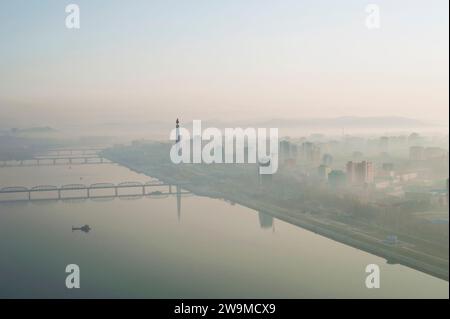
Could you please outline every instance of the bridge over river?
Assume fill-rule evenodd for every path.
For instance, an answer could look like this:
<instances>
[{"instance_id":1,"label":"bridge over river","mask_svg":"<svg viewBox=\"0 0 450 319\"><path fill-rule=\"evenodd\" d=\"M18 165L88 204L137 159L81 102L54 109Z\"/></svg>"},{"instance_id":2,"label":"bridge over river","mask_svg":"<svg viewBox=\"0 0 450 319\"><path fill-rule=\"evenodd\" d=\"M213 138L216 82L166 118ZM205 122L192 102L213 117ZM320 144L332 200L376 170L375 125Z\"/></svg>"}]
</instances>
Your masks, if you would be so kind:
<instances>
[{"instance_id":1,"label":"bridge over river","mask_svg":"<svg viewBox=\"0 0 450 319\"><path fill-rule=\"evenodd\" d=\"M10 195L27 194L26 198L18 199L13 200L50 200L77 199L100 198L125 197L136 196L146 196L161 197L171 195L189 195L192 193L181 188L185 183L170 184L157 181L151 181L144 183L133 181L129 181L116 184L110 183L95 183L90 185L78 184L69 184L60 186L48 185L39 185L31 187L17 186L4 187L0 189L0 195ZM45 195L38 198L32 196L37 193L44 193ZM138 191L131 192L123 193L123 189L132 189ZM4 199L0 198L0 201L11 201L11 197ZM109 193L99 192L102 190L109 190Z\"/></svg>"},{"instance_id":2,"label":"bridge over river","mask_svg":"<svg viewBox=\"0 0 450 319\"><path fill-rule=\"evenodd\" d=\"M105 158L95 155L82 155L78 156L41 156L26 160L6 161L0 161L0 168L11 167L27 167L40 166L63 165L70 165L93 164L109 164L113 163Z\"/></svg>"},{"instance_id":3,"label":"bridge over river","mask_svg":"<svg viewBox=\"0 0 450 319\"><path fill-rule=\"evenodd\" d=\"M37 154L38 156L41 155L65 156L78 155L95 155L105 149L104 147L89 147L85 148L60 148L50 149L46 151L47 152L41 154Z\"/></svg>"}]
</instances>

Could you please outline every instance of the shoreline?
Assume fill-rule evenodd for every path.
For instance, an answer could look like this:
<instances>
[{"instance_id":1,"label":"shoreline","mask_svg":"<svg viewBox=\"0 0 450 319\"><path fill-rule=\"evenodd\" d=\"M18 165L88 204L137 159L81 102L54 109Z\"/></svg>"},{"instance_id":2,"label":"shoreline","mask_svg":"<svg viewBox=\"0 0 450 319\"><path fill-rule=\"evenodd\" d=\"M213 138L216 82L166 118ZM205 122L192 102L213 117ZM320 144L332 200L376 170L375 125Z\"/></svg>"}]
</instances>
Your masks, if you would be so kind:
<instances>
[{"instance_id":1,"label":"shoreline","mask_svg":"<svg viewBox=\"0 0 450 319\"><path fill-rule=\"evenodd\" d=\"M265 213L285 222L315 233L324 237L385 259L387 263L397 263L446 281L449 282L448 269L448 260L447 267L440 267L435 265L432 260L426 263L425 259L437 259L437 257L424 255L415 251L414 254L420 254L421 259L408 256L405 252L399 251L400 247L390 246L380 243L360 233L342 234L343 230L315 218L305 216L291 215L288 210L273 205L269 207L253 201L248 198L238 198L229 194L225 194L217 192L211 190L207 191L201 189L193 184L187 184L182 187L198 196L202 196L217 199L222 199L230 201L253 210ZM150 167L145 169L131 166L129 163L125 163L116 159L104 157L137 173L156 178L164 182L176 184L176 180L169 176L163 176Z\"/></svg>"}]
</instances>

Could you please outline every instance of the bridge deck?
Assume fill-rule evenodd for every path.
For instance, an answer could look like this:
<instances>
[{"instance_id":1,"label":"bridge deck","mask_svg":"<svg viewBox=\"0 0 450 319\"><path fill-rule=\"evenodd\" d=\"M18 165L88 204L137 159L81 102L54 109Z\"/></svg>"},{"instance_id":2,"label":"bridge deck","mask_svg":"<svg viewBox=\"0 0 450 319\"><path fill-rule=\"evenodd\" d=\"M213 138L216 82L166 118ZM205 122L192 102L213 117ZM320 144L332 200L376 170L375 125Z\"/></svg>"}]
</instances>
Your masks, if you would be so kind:
<instances>
[{"instance_id":1,"label":"bridge deck","mask_svg":"<svg viewBox=\"0 0 450 319\"><path fill-rule=\"evenodd\" d=\"M50 188L50 187L45 188L45 187L40 188L37 186L31 188L21 187L22 186L16 187L22 189L9 189L10 187L0 189L0 193L22 193L35 192L58 191L81 190L105 189L128 188L136 188L164 186L181 186L187 183L174 185L175 184L160 183L162 184L151 184L129 185L119 185L121 184L108 186L107 185L98 187L99 186L71 187L65 187L66 185L59 187Z\"/></svg>"},{"instance_id":2,"label":"bridge deck","mask_svg":"<svg viewBox=\"0 0 450 319\"><path fill-rule=\"evenodd\" d=\"M89 185L73 184L64 185L59 187L51 185L40 185L29 188L21 186L7 187L0 189L0 194L17 194L26 193L28 198L22 200L52 200L102 198L122 197L145 196L156 196L156 197L174 194L179 195L186 195L192 193L181 189L181 186L188 183L175 184L147 182L148 183L131 182L118 183L120 184L98 183ZM57 197L44 198L34 199L30 194L39 192L53 192ZM126 188L137 188L142 190L135 194L120 194L118 190ZM114 193L109 195L99 194L95 194L90 190L105 190L107 189L114 189ZM66 194L71 191L86 191L85 195L72 197ZM168 187L168 190L147 192L148 187ZM4 199L0 199L0 202L18 201L16 200Z\"/></svg>"},{"instance_id":3,"label":"bridge deck","mask_svg":"<svg viewBox=\"0 0 450 319\"><path fill-rule=\"evenodd\" d=\"M17 161L0 161L0 168L19 167L28 167L47 166L70 165L77 165L100 164L114 164L113 162L105 158L96 156L91 156L85 157L36 157L32 159L23 160Z\"/></svg>"}]
</instances>

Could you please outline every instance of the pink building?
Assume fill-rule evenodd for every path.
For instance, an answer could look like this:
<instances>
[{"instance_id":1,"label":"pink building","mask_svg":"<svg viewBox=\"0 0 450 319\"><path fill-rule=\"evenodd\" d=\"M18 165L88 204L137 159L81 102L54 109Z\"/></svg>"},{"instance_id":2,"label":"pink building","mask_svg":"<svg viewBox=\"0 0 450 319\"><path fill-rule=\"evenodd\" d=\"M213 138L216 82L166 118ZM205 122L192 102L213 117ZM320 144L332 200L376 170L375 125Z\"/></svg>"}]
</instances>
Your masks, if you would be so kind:
<instances>
[{"instance_id":1,"label":"pink building","mask_svg":"<svg viewBox=\"0 0 450 319\"><path fill-rule=\"evenodd\" d=\"M359 185L373 183L374 178L373 163L368 161L357 162L349 161L346 167L348 180L351 185Z\"/></svg>"}]
</instances>

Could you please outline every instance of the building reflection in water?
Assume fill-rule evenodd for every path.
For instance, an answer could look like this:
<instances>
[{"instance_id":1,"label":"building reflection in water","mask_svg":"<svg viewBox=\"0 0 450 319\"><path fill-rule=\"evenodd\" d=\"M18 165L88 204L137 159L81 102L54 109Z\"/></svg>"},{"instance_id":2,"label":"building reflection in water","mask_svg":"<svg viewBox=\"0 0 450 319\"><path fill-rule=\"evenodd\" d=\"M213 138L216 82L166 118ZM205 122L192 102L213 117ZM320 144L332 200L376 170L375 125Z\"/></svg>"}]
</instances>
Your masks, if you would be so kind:
<instances>
[{"instance_id":1,"label":"building reflection in water","mask_svg":"<svg viewBox=\"0 0 450 319\"><path fill-rule=\"evenodd\" d=\"M260 212L258 212L259 221L261 229L272 229L273 233L275 231L275 227L274 218L272 215L266 213ZM177 216L179 223L181 220L181 192L182 190L180 185L176 185L176 192L177 212ZM231 205L234 205L234 203L230 202Z\"/></svg>"},{"instance_id":2,"label":"building reflection in water","mask_svg":"<svg viewBox=\"0 0 450 319\"><path fill-rule=\"evenodd\" d=\"M262 229L270 229L270 228L274 231L275 231L274 222L274 217L266 213L260 212L258 212L259 222Z\"/></svg>"}]
</instances>

